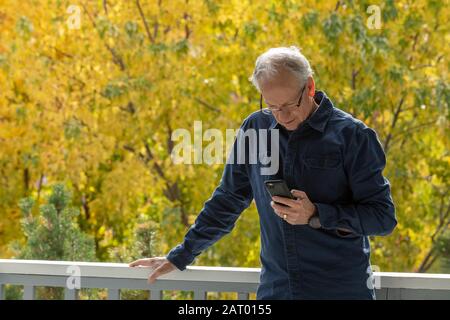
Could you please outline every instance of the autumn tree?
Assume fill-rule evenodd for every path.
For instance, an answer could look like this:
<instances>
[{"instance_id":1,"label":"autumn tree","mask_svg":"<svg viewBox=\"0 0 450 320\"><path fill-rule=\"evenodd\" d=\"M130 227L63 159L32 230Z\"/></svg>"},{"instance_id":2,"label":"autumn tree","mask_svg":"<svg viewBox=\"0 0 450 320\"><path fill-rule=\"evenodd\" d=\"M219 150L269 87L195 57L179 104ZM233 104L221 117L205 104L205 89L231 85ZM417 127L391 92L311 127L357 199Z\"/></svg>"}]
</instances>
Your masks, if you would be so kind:
<instances>
[{"instance_id":1,"label":"autumn tree","mask_svg":"<svg viewBox=\"0 0 450 320\"><path fill-rule=\"evenodd\" d=\"M399 1L388 0L378 4L381 26L371 23L376 11L368 11L371 1L187 1L55 1L36 3L2 0L0 7L0 240L1 256L10 256L5 244L18 237L20 214L17 201L25 196L33 196L39 201L54 181L62 181L73 190L74 204L82 208L79 220L81 229L95 237L98 259L107 260L111 249L130 240L134 221L142 214L152 220L161 231L159 244L162 254L178 243L220 179L223 164L174 164L170 157L175 142L170 138L176 128L188 128L194 137L193 122L201 119L203 128L238 128L243 118L258 108L258 94L248 81L257 56L271 46L299 45L313 67L318 88L325 91L339 108L352 114L376 130L387 154L387 167L384 173L391 183L399 224L393 236L372 239L372 261L384 271L447 271L444 257L448 254L448 227L450 220L449 182L450 162L449 146L448 31L449 9L439 0ZM239 219L236 230L199 257L197 264L232 266L259 266L259 226L256 208L252 205Z\"/></svg>"}]
</instances>

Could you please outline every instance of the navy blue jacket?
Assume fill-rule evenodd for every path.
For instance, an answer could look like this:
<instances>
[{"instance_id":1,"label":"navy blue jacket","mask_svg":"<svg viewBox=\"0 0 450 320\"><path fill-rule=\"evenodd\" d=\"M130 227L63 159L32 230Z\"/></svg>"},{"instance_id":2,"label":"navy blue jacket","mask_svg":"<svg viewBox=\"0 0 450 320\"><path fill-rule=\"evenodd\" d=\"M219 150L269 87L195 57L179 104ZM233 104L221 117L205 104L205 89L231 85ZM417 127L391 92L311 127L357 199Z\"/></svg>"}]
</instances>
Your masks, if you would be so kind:
<instances>
[{"instance_id":1,"label":"navy blue jacket","mask_svg":"<svg viewBox=\"0 0 450 320\"><path fill-rule=\"evenodd\" d=\"M294 131L288 131L279 125L269 111L257 111L245 119L241 127L243 132L249 129L265 129L270 133L279 128L279 169L276 173L268 175L261 174L263 165L260 160L256 163L228 160L220 183L185 236L184 241L169 252L166 258L182 271L203 251L232 230L242 211L247 208L254 198L259 213L261 234L261 267L260 284L257 291L257 299L375 299L370 283L370 251L369 236L384 236L392 232L396 225L395 208L391 195L389 182L382 174L386 161L385 154L374 130L345 112L335 107L323 91L317 91L314 98L319 105L318 109ZM291 225L276 215L270 205L271 197L265 189L264 181L269 179L284 179L290 188L304 191L317 208L322 228L314 229L307 225ZM266 143L270 156L271 138L259 142ZM256 151L246 144L245 155ZM341 233L337 228L351 230L350 234ZM237 151L237 138L231 154Z\"/></svg>"}]
</instances>

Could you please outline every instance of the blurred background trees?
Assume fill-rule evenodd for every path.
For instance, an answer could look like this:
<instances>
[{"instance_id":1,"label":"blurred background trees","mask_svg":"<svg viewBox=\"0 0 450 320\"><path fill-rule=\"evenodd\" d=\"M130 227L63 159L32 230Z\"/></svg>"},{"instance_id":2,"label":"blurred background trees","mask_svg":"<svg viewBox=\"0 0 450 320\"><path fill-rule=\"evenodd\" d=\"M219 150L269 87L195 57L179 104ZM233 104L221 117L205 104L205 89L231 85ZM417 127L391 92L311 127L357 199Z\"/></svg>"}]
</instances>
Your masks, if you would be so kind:
<instances>
[{"instance_id":1,"label":"blurred background trees","mask_svg":"<svg viewBox=\"0 0 450 320\"><path fill-rule=\"evenodd\" d=\"M236 129L247 115L258 108L259 95L248 80L257 56L270 47L297 45L310 60L318 88L325 91L337 107L354 115L376 130L387 154L387 167L384 173L391 183L399 224L392 236L372 239L372 262L383 271L449 272L450 172L449 136L448 29L449 11L443 1L431 0L408 1L385 1L380 3L381 27L376 30L367 26L369 1L213 1L209 0L157 1L76 1L52 0L43 2L0 0L0 257L5 258L15 256L9 244L28 245L20 226L22 198L32 197L37 205L45 202L56 182L61 181L72 194L73 205L81 210L76 220L82 233L92 237L95 244L95 259L102 261L125 261L143 255L163 255L179 242L220 179L223 164L174 164L170 157L174 144L170 136L177 127L193 130L193 122L201 119L203 128ZM240 218L234 231L198 258L197 265L259 267L259 224L256 209L253 204ZM44 253L42 258L54 259Z\"/></svg>"}]
</instances>

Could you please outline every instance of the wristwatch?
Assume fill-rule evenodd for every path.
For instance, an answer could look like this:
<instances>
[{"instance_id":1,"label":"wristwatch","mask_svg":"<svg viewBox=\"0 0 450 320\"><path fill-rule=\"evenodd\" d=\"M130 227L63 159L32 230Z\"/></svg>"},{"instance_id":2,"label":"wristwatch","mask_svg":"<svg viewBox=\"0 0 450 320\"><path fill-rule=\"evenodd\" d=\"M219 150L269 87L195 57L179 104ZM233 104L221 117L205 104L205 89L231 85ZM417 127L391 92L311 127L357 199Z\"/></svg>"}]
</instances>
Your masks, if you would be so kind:
<instances>
[{"instance_id":1,"label":"wristwatch","mask_svg":"<svg viewBox=\"0 0 450 320\"><path fill-rule=\"evenodd\" d=\"M313 216L311 216L308 222L308 224L311 228L316 229L322 228L321 227L321 225L320 221L319 216L316 212Z\"/></svg>"}]
</instances>

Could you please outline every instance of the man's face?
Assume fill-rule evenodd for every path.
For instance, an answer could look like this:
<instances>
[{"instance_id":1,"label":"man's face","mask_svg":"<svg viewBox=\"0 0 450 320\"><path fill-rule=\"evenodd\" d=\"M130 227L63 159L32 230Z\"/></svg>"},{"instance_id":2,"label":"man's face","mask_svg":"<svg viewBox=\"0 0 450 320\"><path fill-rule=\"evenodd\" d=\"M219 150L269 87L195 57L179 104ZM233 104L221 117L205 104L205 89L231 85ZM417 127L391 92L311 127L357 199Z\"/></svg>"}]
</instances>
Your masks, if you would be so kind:
<instances>
[{"instance_id":1,"label":"man's face","mask_svg":"<svg viewBox=\"0 0 450 320\"><path fill-rule=\"evenodd\" d=\"M302 88L299 83L298 79L293 76L289 71L283 71L273 78L273 79L263 82L261 86L261 92L266 105L271 107L280 108L280 111L274 111L273 114L277 122L288 130L295 130L308 116L310 109L310 100L308 96L310 89L307 84L303 92L302 101L299 108L296 106L300 98Z\"/></svg>"}]
</instances>

